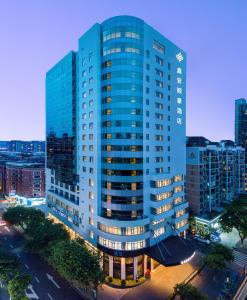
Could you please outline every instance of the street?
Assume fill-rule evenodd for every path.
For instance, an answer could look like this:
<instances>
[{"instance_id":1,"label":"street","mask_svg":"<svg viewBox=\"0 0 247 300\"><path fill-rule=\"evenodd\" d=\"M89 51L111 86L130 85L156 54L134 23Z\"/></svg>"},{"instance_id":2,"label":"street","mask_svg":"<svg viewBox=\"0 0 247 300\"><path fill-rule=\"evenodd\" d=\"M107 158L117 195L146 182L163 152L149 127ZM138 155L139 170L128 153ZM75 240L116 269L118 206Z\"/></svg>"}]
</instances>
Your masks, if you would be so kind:
<instances>
[{"instance_id":1,"label":"street","mask_svg":"<svg viewBox=\"0 0 247 300\"><path fill-rule=\"evenodd\" d=\"M7 226L0 226L0 242L4 249L8 251L16 254L22 264L22 268L23 272L30 274L32 277L31 285L27 291L27 295L29 299L52 300L76 300L83 299L69 284L68 282L63 279L56 273L53 270L45 261L36 254L30 253L24 249L25 241L22 235L18 231L15 227L9 225ZM9 300L9 297L1 295L1 300Z\"/></svg>"}]
</instances>

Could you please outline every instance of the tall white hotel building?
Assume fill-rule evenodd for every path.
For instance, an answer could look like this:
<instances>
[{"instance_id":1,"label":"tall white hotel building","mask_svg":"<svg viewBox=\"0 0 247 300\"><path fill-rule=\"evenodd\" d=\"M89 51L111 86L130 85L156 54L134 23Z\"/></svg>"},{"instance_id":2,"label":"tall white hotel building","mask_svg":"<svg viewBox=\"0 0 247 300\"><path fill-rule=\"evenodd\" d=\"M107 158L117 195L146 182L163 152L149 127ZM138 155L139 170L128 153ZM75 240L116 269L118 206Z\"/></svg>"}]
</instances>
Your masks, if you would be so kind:
<instances>
[{"instance_id":1,"label":"tall white hotel building","mask_svg":"<svg viewBox=\"0 0 247 300\"><path fill-rule=\"evenodd\" d=\"M81 236L93 247L98 248L102 255L102 266L107 275L115 278L130 279L143 276L147 269L153 270L158 264L170 266L187 262L195 252L184 237L188 224L188 205L184 197L184 179L186 167L185 107L186 99L186 53L138 17L117 16L95 25L79 38L78 50L70 52L48 71L46 77L46 99L47 175L46 188L49 212L58 220L64 223L72 234Z\"/></svg>"}]
</instances>

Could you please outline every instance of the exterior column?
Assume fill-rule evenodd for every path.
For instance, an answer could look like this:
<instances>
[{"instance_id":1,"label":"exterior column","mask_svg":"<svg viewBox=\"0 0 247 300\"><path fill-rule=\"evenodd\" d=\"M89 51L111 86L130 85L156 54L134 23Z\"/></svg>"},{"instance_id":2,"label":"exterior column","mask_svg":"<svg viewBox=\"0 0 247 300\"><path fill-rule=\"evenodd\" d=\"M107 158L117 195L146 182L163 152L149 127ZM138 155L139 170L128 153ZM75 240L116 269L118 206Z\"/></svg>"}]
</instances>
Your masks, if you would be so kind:
<instances>
[{"instance_id":1,"label":"exterior column","mask_svg":"<svg viewBox=\"0 0 247 300\"><path fill-rule=\"evenodd\" d=\"M104 260L103 252L100 252L100 258L99 265L100 263L100 268L103 269L103 258Z\"/></svg>"},{"instance_id":2,"label":"exterior column","mask_svg":"<svg viewBox=\"0 0 247 300\"><path fill-rule=\"evenodd\" d=\"M126 267L125 258L123 257L121 257L121 279L124 280L126 279Z\"/></svg>"},{"instance_id":3,"label":"exterior column","mask_svg":"<svg viewBox=\"0 0 247 300\"><path fill-rule=\"evenodd\" d=\"M186 230L184 230L184 239L186 239Z\"/></svg>"},{"instance_id":4,"label":"exterior column","mask_svg":"<svg viewBox=\"0 0 247 300\"><path fill-rule=\"evenodd\" d=\"M147 255L144 254L144 276L146 274L147 268Z\"/></svg>"},{"instance_id":5,"label":"exterior column","mask_svg":"<svg viewBox=\"0 0 247 300\"><path fill-rule=\"evenodd\" d=\"M138 258L136 257L134 257L134 262L133 260L134 266L134 275L133 273L134 277L134 281L135 280L138 274L138 267L137 269L138 263Z\"/></svg>"},{"instance_id":6,"label":"exterior column","mask_svg":"<svg viewBox=\"0 0 247 300\"><path fill-rule=\"evenodd\" d=\"M112 277L113 277L113 256L110 256L109 254L109 276Z\"/></svg>"},{"instance_id":7,"label":"exterior column","mask_svg":"<svg viewBox=\"0 0 247 300\"><path fill-rule=\"evenodd\" d=\"M150 262L151 268L151 273L153 271L154 267L154 262L152 258L151 259L151 264Z\"/></svg>"}]
</instances>

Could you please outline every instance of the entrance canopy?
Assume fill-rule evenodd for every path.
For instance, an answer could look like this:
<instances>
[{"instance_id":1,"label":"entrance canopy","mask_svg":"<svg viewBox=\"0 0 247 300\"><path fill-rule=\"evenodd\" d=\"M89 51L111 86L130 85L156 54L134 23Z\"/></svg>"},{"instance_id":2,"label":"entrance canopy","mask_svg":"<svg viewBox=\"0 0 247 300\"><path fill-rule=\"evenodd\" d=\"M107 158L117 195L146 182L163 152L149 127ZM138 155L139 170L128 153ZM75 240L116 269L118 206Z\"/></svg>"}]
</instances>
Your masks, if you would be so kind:
<instances>
[{"instance_id":1,"label":"entrance canopy","mask_svg":"<svg viewBox=\"0 0 247 300\"><path fill-rule=\"evenodd\" d=\"M160 242L153 246L149 248L147 248L146 253L147 255L157 261L161 264L165 266L173 266L183 264L191 260L195 254L195 249L191 242L183 238L176 236L171 236L165 240Z\"/></svg>"}]
</instances>

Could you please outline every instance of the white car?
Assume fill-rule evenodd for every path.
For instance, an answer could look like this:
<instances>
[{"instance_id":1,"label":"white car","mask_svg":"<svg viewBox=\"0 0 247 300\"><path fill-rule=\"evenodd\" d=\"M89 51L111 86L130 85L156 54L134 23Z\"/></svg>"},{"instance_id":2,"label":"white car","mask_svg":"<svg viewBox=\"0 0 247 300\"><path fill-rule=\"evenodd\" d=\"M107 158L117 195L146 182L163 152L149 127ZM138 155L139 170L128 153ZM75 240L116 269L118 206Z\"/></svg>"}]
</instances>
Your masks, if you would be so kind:
<instances>
[{"instance_id":1,"label":"white car","mask_svg":"<svg viewBox=\"0 0 247 300\"><path fill-rule=\"evenodd\" d=\"M0 226L6 226L7 224L4 220L0 220Z\"/></svg>"},{"instance_id":2,"label":"white car","mask_svg":"<svg viewBox=\"0 0 247 300\"><path fill-rule=\"evenodd\" d=\"M221 238L220 237L215 235L211 235L211 240L214 242L220 242L221 240Z\"/></svg>"},{"instance_id":3,"label":"white car","mask_svg":"<svg viewBox=\"0 0 247 300\"><path fill-rule=\"evenodd\" d=\"M196 240L203 243L210 244L210 240L206 239L203 238L197 235L195 235L194 238L194 240Z\"/></svg>"}]
</instances>

